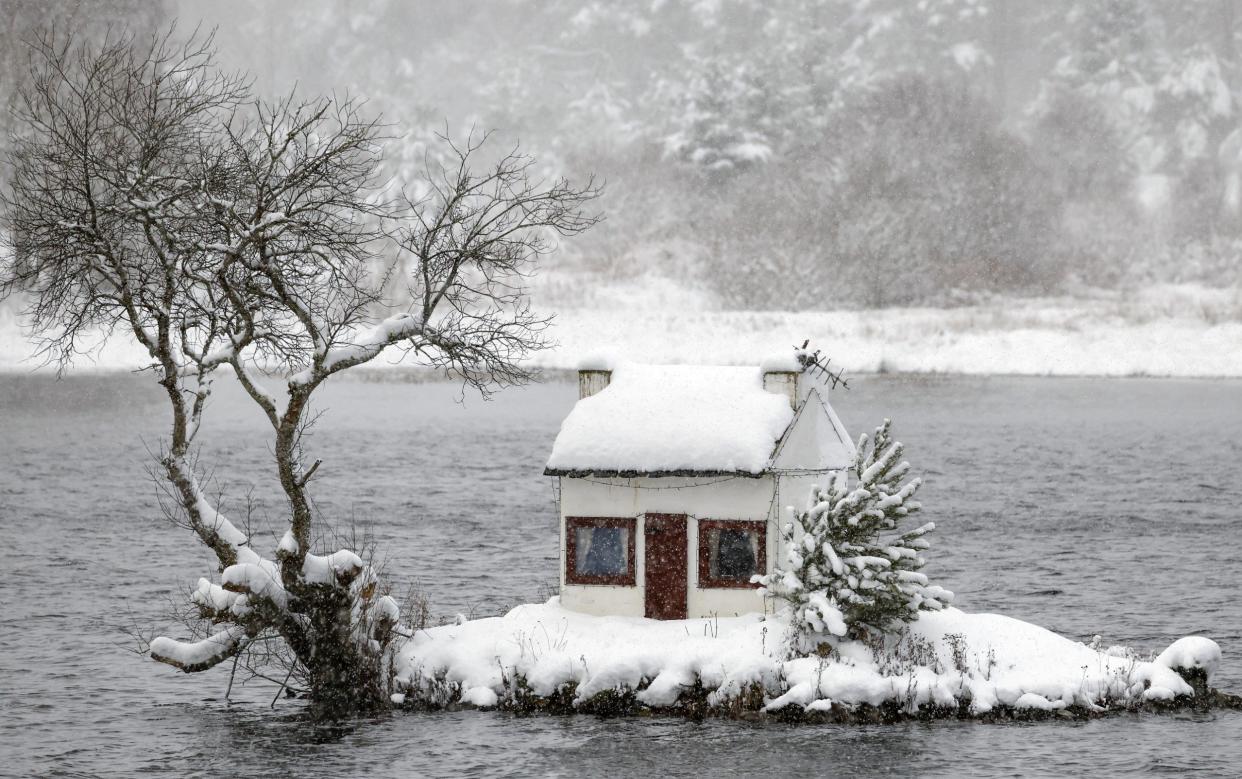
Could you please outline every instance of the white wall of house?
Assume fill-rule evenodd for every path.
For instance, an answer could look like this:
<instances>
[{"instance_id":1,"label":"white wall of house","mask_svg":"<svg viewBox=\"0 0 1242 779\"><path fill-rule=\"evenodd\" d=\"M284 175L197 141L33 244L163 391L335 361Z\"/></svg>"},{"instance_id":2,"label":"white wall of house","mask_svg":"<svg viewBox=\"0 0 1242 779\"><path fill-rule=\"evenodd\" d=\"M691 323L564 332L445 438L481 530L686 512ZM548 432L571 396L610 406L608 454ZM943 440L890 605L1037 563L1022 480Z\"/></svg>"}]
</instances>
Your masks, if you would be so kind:
<instances>
[{"instance_id":1,"label":"white wall of house","mask_svg":"<svg viewBox=\"0 0 1242 779\"><path fill-rule=\"evenodd\" d=\"M700 589L698 573L698 519L728 519L767 522L767 546L765 552L769 571L777 553L776 498L776 479L772 474L757 478L740 477L580 478L566 477L561 479L560 514L560 561L561 603L567 608L589 614L643 616L645 612L645 556L643 514L650 513L688 514L687 553L688 582L687 611L688 617L727 616L765 610L764 600L756 590L732 588ZM635 517L636 586L572 585L565 584L566 516Z\"/></svg>"},{"instance_id":2,"label":"white wall of house","mask_svg":"<svg viewBox=\"0 0 1242 779\"><path fill-rule=\"evenodd\" d=\"M742 476L705 477L583 478L565 477L561 479L561 507L563 516L635 516L646 513L684 513L708 518L761 520L767 518L773 495L773 476L767 475L756 478Z\"/></svg>"}]
</instances>

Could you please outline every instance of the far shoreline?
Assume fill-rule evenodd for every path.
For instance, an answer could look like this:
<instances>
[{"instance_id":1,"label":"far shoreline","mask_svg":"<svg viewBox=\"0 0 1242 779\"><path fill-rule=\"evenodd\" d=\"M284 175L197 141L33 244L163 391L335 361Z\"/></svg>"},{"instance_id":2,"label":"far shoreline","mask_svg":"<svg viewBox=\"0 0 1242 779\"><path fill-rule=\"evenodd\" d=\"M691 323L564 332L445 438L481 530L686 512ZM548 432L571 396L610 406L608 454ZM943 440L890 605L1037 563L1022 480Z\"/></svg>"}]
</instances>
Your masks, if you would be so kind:
<instances>
[{"instance_id":1,"label":"far shoreline","mask_svg":"<svg viewBox=\"0 0 1242 779\"><path fill-rule=\"evenodd\" d=\"M846 371L845 379L892 380L1024 379L1079 380L1237 382L1242 381L1242 374L1186 374L1135 373L1123 374L1095 373L1037 373L1005 372L983 373L927 370L885 371ZM362 369L334 378L332 383L459 384L459 380L444 375L441 371L423 366L394 365L390 367ZM0 377L65 380L135 375L140 375L144 369L112 365L95 365L75 364L58 376L55 366L26 367L19 364L0 363ZM563 367L539 368L540 377L534 383L570 383L576 381L577 369ZM264 378L275 381L285 381L288 375L265 373ZM217 377L228 378L228 370L221 368Z\"/></svg>"}]
</instances>

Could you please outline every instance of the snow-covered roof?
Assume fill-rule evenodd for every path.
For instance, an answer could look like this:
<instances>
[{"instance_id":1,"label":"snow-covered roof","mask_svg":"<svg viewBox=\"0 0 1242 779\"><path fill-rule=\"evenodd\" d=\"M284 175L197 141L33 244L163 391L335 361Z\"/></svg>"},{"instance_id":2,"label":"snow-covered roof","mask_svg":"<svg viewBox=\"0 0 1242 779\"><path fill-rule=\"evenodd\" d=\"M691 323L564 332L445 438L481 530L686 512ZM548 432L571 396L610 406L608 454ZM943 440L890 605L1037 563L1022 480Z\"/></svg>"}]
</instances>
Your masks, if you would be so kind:
<instances>
[{"instance_id":1,"label":"snow-covered roof","mask_svg":"<svg viewBox=\"0 0 1242 779\"><path fill-rule=\"evenodd\" d=\"M763 390L763 373L759 367L679 366L622 363L614 367L609 385L595 395L579 400L563 423L547 464L548 475L610 475L740 473L756 475L766 470L777 443L794 417L788 396Z\"/></svg>"}]
</instances>

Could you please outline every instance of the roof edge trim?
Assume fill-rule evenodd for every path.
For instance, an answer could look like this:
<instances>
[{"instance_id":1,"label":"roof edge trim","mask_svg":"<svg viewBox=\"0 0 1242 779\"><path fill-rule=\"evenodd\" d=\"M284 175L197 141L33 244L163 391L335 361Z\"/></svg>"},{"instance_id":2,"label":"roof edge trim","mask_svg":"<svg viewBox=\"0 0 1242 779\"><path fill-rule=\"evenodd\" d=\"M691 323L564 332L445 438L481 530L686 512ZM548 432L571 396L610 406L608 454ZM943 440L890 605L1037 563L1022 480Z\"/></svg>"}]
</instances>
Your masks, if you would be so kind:
<instances>
[{"instance_id":1,"label":"roof edge trim","mask_svg":"<svg viewBox=\"0 0 1242 779\"><path fill-rule=\"evenodd\" d=\"M706 470L676 469L653 471L598 469L556 469L548 467L544 469L543 475L577 478L586 477L635 478L690 477L721 477L726 476L758 479L773 472L767 469L757 472L730 470Z\"/></svg>"}]
</instances>

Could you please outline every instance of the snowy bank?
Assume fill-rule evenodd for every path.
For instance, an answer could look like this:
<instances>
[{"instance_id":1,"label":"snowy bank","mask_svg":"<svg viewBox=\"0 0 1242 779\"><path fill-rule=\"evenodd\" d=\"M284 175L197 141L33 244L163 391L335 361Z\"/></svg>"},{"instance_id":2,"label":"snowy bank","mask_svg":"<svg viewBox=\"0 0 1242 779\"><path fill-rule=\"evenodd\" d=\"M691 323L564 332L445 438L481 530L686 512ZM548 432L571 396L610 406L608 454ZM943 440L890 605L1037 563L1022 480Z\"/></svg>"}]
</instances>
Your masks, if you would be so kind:
<instances>
[{"instance_id":1,"label":"snowy bank","mask_svg":"<svg viewBox=\"0 0 1242 779\"><path fill-rule=\"evenodd\" d=\"M1133 295L1093 298L1006 299L955 308L897 308L858 311L782 312L700 310L672 307L658 311L558 309L553 332L560 346L535 358L544 368L573 369L577 358L607 344L618 358L657 363L697 363L709 354L713 363L744 365L808 339L833 359L832 365L849 373L916 373L1090 376L1242 377L1242 299L1238 291L1175 287L1149 289Z\"/></svg>"},{"instance_id":2,"label":"snowy bank","mask_svg":"<svg viewBox=\"0 0 1242 779\"><path fill-rule=\"evenodd\" d=\"M555 306L552 335L558 346L532 357L539 367L573 370L586 357L607 348L616 359L653 363L704 363L747 365L809 339L833 358L833 367L850 372L1191 377L1242 377L1242 289L1208 289L1192 285L1162 285L1125 293L1092 291L1085 297L1005 298L953 308L920 307L810 312L722 311L691 290L678 297L625 297L588 306ZM0 309L0 370L25 372L39 367L31 346L12 311ZM77 370L134 370L150 359L120 332L100 352L81 359ZM367 370L401 368L399 349L368 364Z\"/></svg>"},{"instance_id":3,"label":"snowy bank","mask_svg":"<svg viewBox=\"0 0 1242 779\"><path fill-rule=\"evenodd\" d=\"M1178 669L1196 669L1208 678L1220 661L1220 648L1208 638L1182 638L1154 660L1142 660L1125 648L1097 649L1012 618L990 614L970 614L954 608L924 613L898 635L869 642L845 641L825 656L785 659L785 624L777 617L755 614L729 618L670 621L584 615L563 609L555 597L543 605L521 605L503 616L420 630L400 652L397 663L398 684L405 692L396 698L409 705L496 707L592 711L680 710L695 713L850 716L862 711L884 711L895 717L942 712L983 716L1002 711L1032 714L1065 710L1085 715L1177 700L1189 701L1195 692Z\"/></svg>"}]
</instances>

